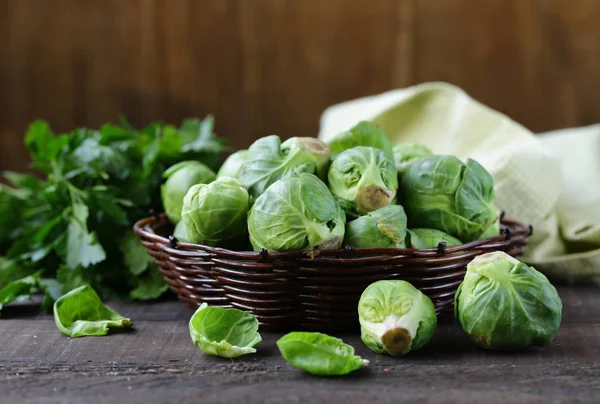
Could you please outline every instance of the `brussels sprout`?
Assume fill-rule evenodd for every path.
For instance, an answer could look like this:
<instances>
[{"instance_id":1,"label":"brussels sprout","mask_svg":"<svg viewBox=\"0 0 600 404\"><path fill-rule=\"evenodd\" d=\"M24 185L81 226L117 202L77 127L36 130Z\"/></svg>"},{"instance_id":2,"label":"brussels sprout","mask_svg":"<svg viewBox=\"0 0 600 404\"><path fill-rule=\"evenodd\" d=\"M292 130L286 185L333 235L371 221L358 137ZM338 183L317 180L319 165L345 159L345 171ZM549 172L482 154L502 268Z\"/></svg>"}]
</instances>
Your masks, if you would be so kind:
<instances>
[{"instance_id":1,"label":"brussels sprout","mask_svg":"<svg viewBox=\"0 0 600 404\"><path fill-rule=\"evenodd\" d=\"M178 240L182 242L188 242L187 239L187 228L184 221L180 221L175 227L174 229L173 236Z\"/></svg>"},{"instance_id":2,"label":"brussels sprout","mask_svg":"<svg viewBox=\"0 0 600 404\"><path fill-rule=\"evenodd\" d=\"M544 346L551 342L559 328L561 320L562 302L556 290L543 274L503 252L497 251L478 256L468 264L466 275L455 295L455 316L467 336L478 345L486 349L516 350L534 346Z\"/></svg>"},{"instance_id":3,"label":"brussels sprout","mask_svg":"<svg viewBox=\"0 0 600 404\"><path fill-rule=\"evenodd\" d=\"M344 375L368 365L369 361L362 358L356 355L353 347L345 343L341 340L321 333L311 332L291 332L278 340L277 345L284 359L293 366L300 369L316 375L325 376L335 376Z\"/></svg>"},{"instance_id":4,"label":"brussels sprout","mask_svg":"<svg viewBox=\"0 0 600 404\"><path fill-rule=\"evenodd\" d=\"M500 235L500 212L501 211L497 210L497 217L496 221L485 230L480 237L480 239L489 238L494 237Z\"/></svg>"},{"instance_id":5,"label":"brussels sprout","mask_svg":"<svg viewBox=\"0 0 600 404\"><path fill-rule=\"evenodd\" d=\"M256 352L255 345L262 342L262 338L258 332L259 324L255 316L250 313L238 309L210 307L204 302L192 316L189 323L190 336L195 345L199 347L207 354L228 358L232 358Z\"/></svg>"},{"instance_id":6,"label":"brussels sprout","mask_svg":"<svg viewBox=\"0 0 600 404\"><path fill-rule=\"evenodd\" d=\"M303 173L296 177L287 177L276 182L267 189L256 201L249 214L248 225L251 243L256 251L262 248L273 251L287 251L317 249L335 249L341 246L345 230L345 215L326 185L314 175Z\"/></svg>"},{"instance_id":7,"label":"brussels sprout","mask_svg":"<svg viewBox=\"0 0 600 404\"><path fill-rule=\"evenodd\" d=\"M376 124L368 121L361 121L349 130L341 133L337 135L328 142L331 153L332 160L343 151L359 146L373 147L383 151L388 158L393 159L393 154L391 142L385 132L379 128Z\"/></svg>"},{"instance_id":8,"label":"brussels sprout","mask_svg":"<svg viewBox=\"0 0 600 404\"><path fill-rule=\"evenodd\" d=\"M399 205L392 205L374 211L355 219L347 224L344 242L345 245L350 245L356 248L403 248L406 235L406 229L407 219L403 207Z\"/></svg>"},{"instance_id":9,"label":"brussels sprout","mask_svg":"<svg viewBox=\"0 0 600 404\"><path fill-rule=\"evenodd\" d=\"M170 167L162 174L166 181L161 188L161 193L163 205L167 215L172 222L176 224L181 220L181 212L184 198L189 189L194 185L199 184L206 184L215 180L216 176L212 170L200 162L194 161L184 161Z\"/></svg>"},{"instance_id":10,"label":"brussels sprout","mask_svg":"<svg viewBox=\"0 0 600 404\"><path fill-rule=\"evenodd\" d=\"M407 214L410 228L432 228L441 230L465 242L477 239L497 218L497 212L494 203L495 195L492 177L476 160L468 159L466 164L455 157L433 155L420 158L404 173L402 180L402 202Z\"/></svg>"},{"instance_id":11,"label":"brussels sprout","mask_svg":"<svg viewBox=\"0 0 600 404\"><path fill-rule=\"evenodd\" d=\"M239 172L242 166L247 160L248 150L242 149L244 150L239 150L232 154L224 161L217 174L217 178L224 177L230 177L237 178Z\"/></svg>"},{"instance_id":12,"label":"brussels sprout","mask_svg":"<svg viewBox=\"0 0 600 404\"><path fill-rule=\"evenodd\" d=\"M420 241L421 249L436 248L440 242L445 242L447 246L457 246L463 244L460 240L448 234L436 229L418 228L416 229L412 229L412 231L417 237Z\"/></svg>"},{"instance_id":13,"label":"brussels sprout","mask_svg":"<svg viewBox=\"0 0 600 404\"><path fill-rule=\"evenodd\" d=\"M329 162L329 149L327 145L316 138L304 137L293 137L281 144L279 136L271 135L257 140L248 148L247 160L238 173L237 177L243 185L247 187L251 195L256 198L261 194L272 184L279 179L304 173L316 174L324 178Z\"/></svg>"},{"instance_id":14,"label":"brussels sprout","mask_svg":"<svg viewBox=\"0 0 600 404\"><path fill-rule=\"evenodd\" d=\"M404 244L404 247L408 248L417 249L425 249L429 248L427 244L415 233L412 230L408 229L407 232Z\"/></svg>"},{"instance_id":15,"label":"brussels sprout","mask_svg":"<svg viewBox=\"0 0 600 404\"><path fill-rule=\"evenodd\" d=\"M395 200L398 187L398 178L396 169L392 161L380 150L370 147L359 146L342 152L333 160L328 174L329 186L333 194L349 216L358 216L392 204Z\"/></svg>"},{"instance_id":16,"label":"brussels sprout","mask_svg":"<svg viewBox=\"0 0 600 404\"><path fill-rule=\"evenodd\" d=\"M404 354L422 347L431 339L437 326L437 317L434 305L430 299L408 282L400 280L385 280L375 282L366 288L362 294L358 306L358 311L361 328L361 337L364 343L372 350L377 353L387 353L395 356Z\"/></svg>"},{"instance_id":17,"label":"brussels sprout","mask_svg":"<svg viewBox=\"0 0 600 404\"><path fill-rule=\"evenodd\" d=\"M246 189L236 179L229 177L222 177L209 184L201 184L193 186L186 195L183 202L182 217L186 232L186 238L189 242L215 246L234 246L243 240L247 232L247 216L251 203L251 199Z\"/></svg>"},{"instance_id":18,"label":"brussels sprout","mask_svg":"<svg viewBox=\"0 0 600 404\"><path fill-rule=\"evenodd\" d=\"M433 152L423 144L415 143L401 143L396 145L393 149L394 157L394 161L396 165L398 171L400 175L404 172L417 160L422 157L433 155Z\"/></svg>"}]
</instances>

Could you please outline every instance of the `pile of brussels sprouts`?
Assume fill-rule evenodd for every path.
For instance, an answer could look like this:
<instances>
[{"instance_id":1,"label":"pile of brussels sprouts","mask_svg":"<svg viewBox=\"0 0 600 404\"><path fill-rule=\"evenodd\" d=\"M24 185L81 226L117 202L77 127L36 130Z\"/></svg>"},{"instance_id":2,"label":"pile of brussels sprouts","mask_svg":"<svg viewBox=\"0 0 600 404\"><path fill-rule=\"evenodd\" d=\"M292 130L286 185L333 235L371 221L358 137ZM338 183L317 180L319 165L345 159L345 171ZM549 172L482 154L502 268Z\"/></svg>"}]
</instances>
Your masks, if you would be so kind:
<instances>
[{"instance_id":1,"label":"pile of brussels sprouts","mask_svg":"<svg viewBox=\"0 0 600 404\"><path fill-rule=\"evenodd\" d=\"M411 143L399 144L393 148L386 134L371 122L363 121L332 139L327 145L316 138L295 137L282 142L278 136L272 135L258 139L246 150L241 150L229 156L217 174L197 161L180 162L163 173L166 180L161 192L166 214L176 226L174 234L180 241L242 250L252 248L278 252L338 248L349 245L358 248L434 248L441 242L454 245L499 234L499 217L495 202L494 187L491 175L476 161L469 159L464 162L453 156L435 155L423 145Z\"/></svg>"},{"instance_id":2,"label":"pile of brussels sprouts","mask_svg":"<svg viewBox=\"0 0 600 404\"><path fill-rule=\"evenodd\" d=\"M371 122L361 122L348 131L340 134L327 144L313 138L292 138L282 143L277 135L257 139L248 149L232 154L216 174L198 162L183 162L166 171L162 197L167 215L176 225L174 236L183 241L228 248L279 251L334 249L350 245L357 248L435 248L441 242L454 245L500 234L492 177L480 164L470 158L464 162L453 156L435 155L423 145L408 143L392 147L386 134ZM502 252L493 252L476 257L467 267L467 273L455 296L455 317L467 336L478 345L488 349L514 350L546 345L552 341L560 325L562 304L556 290L542 273ZM437 326L437 314L431 299L405 280L387 280L373 283L361 294L358 310L362 341L374 352L398 356L420 348L431 339ZM193 342L209 354L231 358L255 352L254 346L262 341L258 329L258 322L252 314L235 309L216 308L203 304L190 320L190 332ZM321 333L291 332L276 342L284 358L296 367L318 375L342 375L369 364L354 353L354 348L333 337Z\"/></svg>"}]
</instances>

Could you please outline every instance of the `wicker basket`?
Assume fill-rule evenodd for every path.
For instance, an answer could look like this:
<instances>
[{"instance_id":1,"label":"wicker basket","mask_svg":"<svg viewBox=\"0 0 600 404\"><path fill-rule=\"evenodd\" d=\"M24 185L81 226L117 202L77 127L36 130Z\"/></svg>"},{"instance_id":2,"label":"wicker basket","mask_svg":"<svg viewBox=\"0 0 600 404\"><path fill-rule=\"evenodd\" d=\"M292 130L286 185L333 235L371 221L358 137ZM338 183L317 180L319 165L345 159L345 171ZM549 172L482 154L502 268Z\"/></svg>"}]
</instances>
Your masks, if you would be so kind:
<instances>
[{"instance_id":1,"label":"wicker basket","mask_svg":"<svg viewBox=\"0 0 600 404\"><path fill-rule=\"evenodd\" d=\"M244 252L179 242L171 236L173 227L164 214L140 220L133 227L174 293L191 308L197 308L202 302L221 307L233 307L249 311L258 317L262 329L283 331L298 330L336 331L357 328L357 304L362 291L374 281L386 279L402 279L410 282L430 297L439 312L452 310L455 291L464 277L467 263L476 256L490 251L501 250L513 256L520 255L533 229L514 220L502 219L502 235L447 248L442 243L435 249L422 250L406 249L351 249L273 253L262 250L258 252Z\"/></svg>"}]
</instances>

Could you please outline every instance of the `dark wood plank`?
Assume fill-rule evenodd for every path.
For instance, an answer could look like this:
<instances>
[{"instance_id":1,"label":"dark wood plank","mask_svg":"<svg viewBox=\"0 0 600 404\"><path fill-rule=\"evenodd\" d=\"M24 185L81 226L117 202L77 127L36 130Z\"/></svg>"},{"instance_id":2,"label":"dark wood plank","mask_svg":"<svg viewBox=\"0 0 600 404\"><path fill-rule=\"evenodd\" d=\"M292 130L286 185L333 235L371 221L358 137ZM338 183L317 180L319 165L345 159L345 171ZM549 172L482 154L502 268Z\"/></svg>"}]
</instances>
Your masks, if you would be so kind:
<instances>
[{"instance_id":1,"label":"dark wood plank","mask_svg":"<svg viewBox=\"0 0 600 404\"><path fill-rule=\"evenodd\" d=\"M276 133L284 137L316 135L320 113L331 104L425 81L441 80L455 83L489 106L504 112L536 132L562 127L583 125L600 122L600 79L597 73L600 69L600 2L593 0L487 0L483 6L479 0L376 0L366 3L362 0L313 0L293 1L271 0L107 0L98 2L74 0L2 0L0 8L0 169L25 169L28 160L21 139L28 122L37 118L47 118L58 131L67 131L78 125L97 126L124 113L138 127L159 118L175 123L185 117L215 113L218 133L231 139L233 148L246 147L259 136Z\"/></svg>"},{"instance_id":2,"label":"dark wood plank","mask_svg":"<svg viewBox=\"0 0 600 404\"><path fill-rule=\"evenodd\" d=\"M436 402L491 403L596 403L600 397L600 315L597 310L600 300L600 290L596 288L560 288L564 304L564 321L557 338L546 348L520 354L508 354L484 351L469 343L451 319L443 320L430 346L403 358L376 355L363 345L357 335L339 335L354 346L358 353L371 361L370 367L343 378L319 378L305 374L286 364L277 351L275 343L280 334L266 333L256 355L230 360L204 355L190 340L187 322L191 313L178 302L112 306L135 319L135 330L105 337L70 339L58 332L51 317L44 314L26 318L11 316L0 321L0 397L9 402L29 403L46 402L76 403L87 402L93 396L96 403L130 402L135 403L171 402L182 403L345 402Z\"/></svg>"}]
</instances>

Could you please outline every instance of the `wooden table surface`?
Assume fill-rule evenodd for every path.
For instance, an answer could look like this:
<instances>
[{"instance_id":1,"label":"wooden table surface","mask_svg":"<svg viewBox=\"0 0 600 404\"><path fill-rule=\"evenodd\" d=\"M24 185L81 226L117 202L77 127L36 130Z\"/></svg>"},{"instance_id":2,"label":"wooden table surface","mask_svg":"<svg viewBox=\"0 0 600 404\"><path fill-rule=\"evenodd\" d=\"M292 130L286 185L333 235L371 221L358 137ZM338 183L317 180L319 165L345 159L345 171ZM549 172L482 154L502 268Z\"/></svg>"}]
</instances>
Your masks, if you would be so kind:
<instances>
[{"instance_id":1,"label":"wooden table surface","mask_svg":"<svg viewBox=\"0 0 600 404\"><path fill-rule=\"evenodd\" d=\"M177 301L145 304L111 306L134 320L136 329L107 336L70 339L59 332L51 315L41 314L32 306L6 307L0 320L0 403L235 403L396 403L404 401L416 403L442 402L451 403L600 403L600 288L584 287L558 288L564 304L563 323L556 339L546 348L518 354L488 352L471 345L451 318L441 322L433 341L425 348L403 358L376 355L363 345L357 335L338 335L356 348L358 354L370 360L370 367L343 378L320 378L306 374L289 366L279 354L274 341L282 334L263 333L263 341L256 354L233 360L207 356L190 341L187 322L192 312Z\"/></svg>"}]
</instances>

